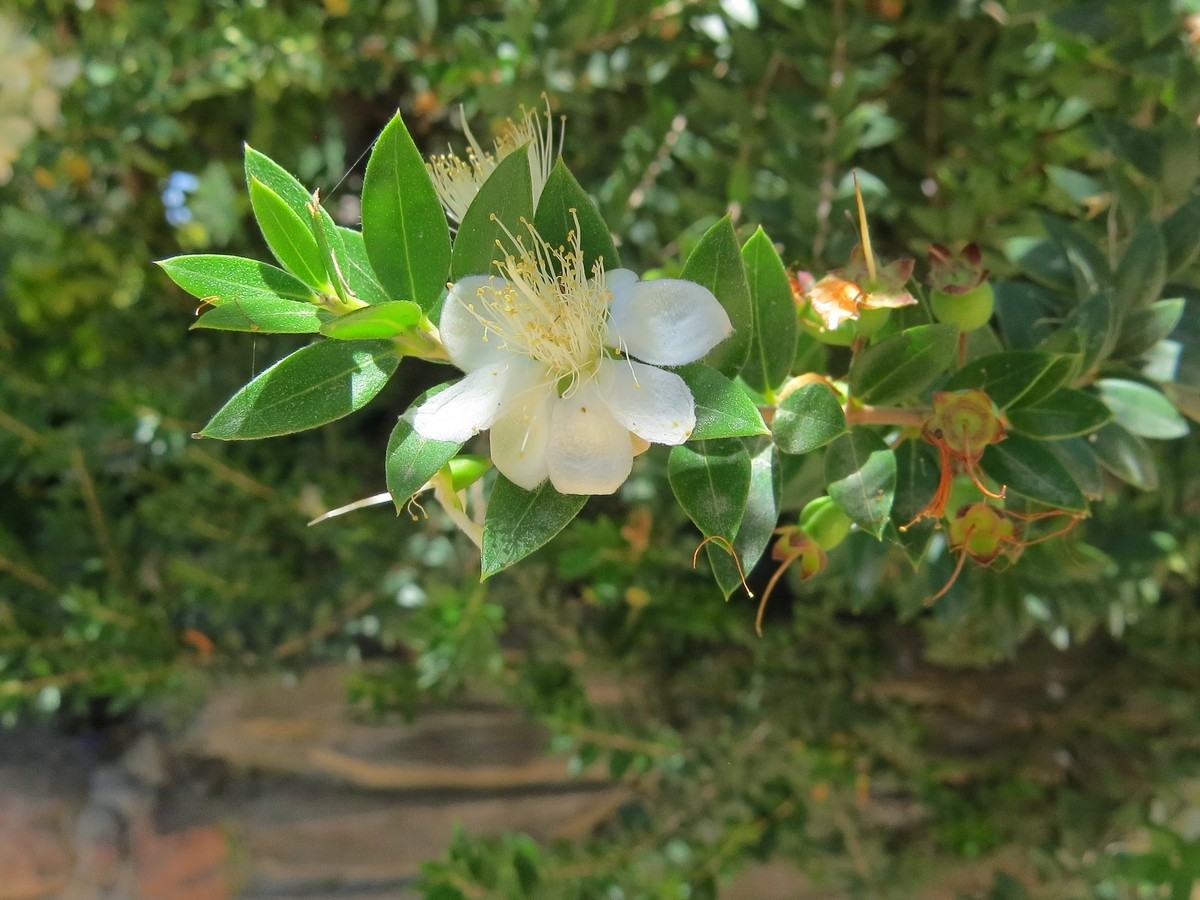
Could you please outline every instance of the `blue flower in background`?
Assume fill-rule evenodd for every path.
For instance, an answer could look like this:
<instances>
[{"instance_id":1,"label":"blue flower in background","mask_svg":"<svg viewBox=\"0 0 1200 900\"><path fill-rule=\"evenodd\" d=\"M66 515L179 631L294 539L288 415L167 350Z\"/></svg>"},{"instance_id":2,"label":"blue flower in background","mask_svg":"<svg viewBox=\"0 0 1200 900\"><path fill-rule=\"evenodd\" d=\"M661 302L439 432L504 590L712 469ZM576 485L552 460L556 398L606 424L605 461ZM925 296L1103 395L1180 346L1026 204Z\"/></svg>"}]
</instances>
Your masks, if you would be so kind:
<instances>
[{"instance_id":1,"label":"blue flower in background","mask_svg":"<svg viewBox=\"0 0 1200 900\"><path fill-rule=\"evenodd\" d=\"M176 226L180 226L192 220L193 214L186 204L186 195L196 190L199 185L199 179L195 174L181 171L176 171L171 173L162 192L162 200L165 210L165 217L169 224Z\"/></svg>"}]
</instances>

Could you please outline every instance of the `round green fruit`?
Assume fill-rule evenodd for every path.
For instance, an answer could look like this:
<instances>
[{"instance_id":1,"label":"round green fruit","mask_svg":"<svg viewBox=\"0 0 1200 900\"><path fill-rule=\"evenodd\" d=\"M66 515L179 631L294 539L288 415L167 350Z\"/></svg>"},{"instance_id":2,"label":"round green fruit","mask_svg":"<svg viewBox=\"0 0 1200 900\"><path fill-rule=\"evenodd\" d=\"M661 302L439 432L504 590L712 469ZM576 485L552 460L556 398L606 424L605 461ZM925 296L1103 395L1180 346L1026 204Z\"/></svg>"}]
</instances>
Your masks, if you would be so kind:
<instances>
[{"instance_id":1,"label":"round green fruit","mask_svg":"<svg viewBox=\"0 0 1200 900\"><path fill-rule=\"evenodd\" d=\"M853 522L840 507L829 496L825 495L810 501L802 510L799 520L801 527L817 544L823 550L831 550L840 544L848 534Z\"/></svg>"},{"instance_id":2,"label":"round green fruit","mask_svg":"<svg viewBox=\"0 0 1200 900\"><path fill-rule=\"evenodd\" d=\"M986 325L991 318L994 308L994 291L990 283L985 282L965 294L952 295L938 290L933 290L929 298L934 315L940 322L957 325L962 331L974 331Z\"/></svg>"}]
</instances>

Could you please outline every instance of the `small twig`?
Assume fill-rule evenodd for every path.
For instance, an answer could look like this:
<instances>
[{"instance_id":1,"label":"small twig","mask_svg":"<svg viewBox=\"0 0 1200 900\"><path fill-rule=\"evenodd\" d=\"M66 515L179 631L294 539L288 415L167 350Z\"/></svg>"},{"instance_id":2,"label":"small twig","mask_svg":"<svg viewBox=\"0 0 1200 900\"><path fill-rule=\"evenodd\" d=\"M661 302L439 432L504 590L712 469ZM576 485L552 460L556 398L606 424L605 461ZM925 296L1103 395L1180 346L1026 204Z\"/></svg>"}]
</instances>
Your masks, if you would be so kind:
<instances>
[{"instance_id":1,"label":"small twig","mask_svg":"<svg viewBox=\"0 0 1200 900\"><path fill-rule=\"evenodd\" d=\"M374 593L364 593L356 598L348 605L339 611L334 618L318 625L302 635L284 642L275 647L273 654L276 659L284 659L297 655L309 647L336 633L349 621L369 608L378 599Z\"/></svg>"},{"instance_id":2,"label":"small twig","mask_svg":"<svg viewBox=\"0 0 1200 900\"><path fill-rule=\"evenodd\" d=\"M4 571L30 586L56 596L61 592L54 584L37 572L19 563L4 556L0 555L0 571Z\"/></svg>"},{"instance_id":3,"label":"small twig","mask_svg":"<svg viewBox=\"0 0 1200 900\"><path fill-rule=\"evenodd\" d=\"M0 410L0 427L9 431L25 442L35 447L40 447L46 443L45 437L19 420Z\"/></svg>"},{"instance_id":4,"label":"small twig","mask_svg":"<svg viewBox=\"0 0 1200 900\"><path fill-rule=\"evenodd\" d=\"M922 427L930 417L931 410L920 407L912 408L878 407L866 405L858 407L851 407L845 410L847 425L891 425L905 427Z\"/></svg>"},{"instance_id":5,"label":"small twig","mask_svg":"<svg viewBox=\"0 0 1200 900\"><path fill-rule=\"evenodd\" d=\"M96 491L94 482L87 468L82 451L77 447L72 447L70 454L72 467L78 479L90 522L105 559L105 564L114 580L120 583L125 583L126 577L124 569Z\"/></svg>"}]
</instances>

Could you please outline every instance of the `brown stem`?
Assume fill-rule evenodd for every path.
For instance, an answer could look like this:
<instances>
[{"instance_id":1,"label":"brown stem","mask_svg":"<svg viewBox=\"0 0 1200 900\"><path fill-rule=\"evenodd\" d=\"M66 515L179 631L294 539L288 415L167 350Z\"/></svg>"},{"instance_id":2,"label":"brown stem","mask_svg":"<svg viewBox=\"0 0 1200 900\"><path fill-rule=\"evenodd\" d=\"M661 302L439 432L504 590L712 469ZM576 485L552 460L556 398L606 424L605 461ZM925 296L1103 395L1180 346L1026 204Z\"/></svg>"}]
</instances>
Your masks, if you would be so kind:
<instances>
[{"instance_id":1,"label":"brown stem","mask_svg":"<svg viewBox=\"0 0 1200 900\"><path fill-rule=\"evenodd\" d=\"M848 425L892 425L906 427L922 427L930 417L932 411L924 407L908 408L863 406L845 409Z\"/></svg>"}]
</instances>

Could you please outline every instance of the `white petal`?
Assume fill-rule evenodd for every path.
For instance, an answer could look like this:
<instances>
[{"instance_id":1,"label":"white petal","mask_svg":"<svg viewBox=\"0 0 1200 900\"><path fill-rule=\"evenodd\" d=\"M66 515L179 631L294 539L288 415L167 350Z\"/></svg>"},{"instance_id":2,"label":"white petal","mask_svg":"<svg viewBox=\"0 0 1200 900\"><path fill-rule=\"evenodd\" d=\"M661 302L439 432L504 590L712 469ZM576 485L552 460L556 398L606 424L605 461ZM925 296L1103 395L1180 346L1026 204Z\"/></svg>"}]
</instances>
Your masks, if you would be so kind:
<instances>
[{"instance_id":1,"label":"white petal","mask_svg":"<svg viewBox=\"0 0 1200 900\"><path fill-rule=\"evenodd\" d=\"M550 480L557 491L568 494L612 494L628 477L632 467L632 445L629 432L612 417L594 384L589 382L568 398L559 398L554 402L546 454Z\"/></svg>"},{"instance_id":2,"label":"white petal","mask_svg":"<svg viewBox=\"0 0 1200 900\"><path fill-rule=\"evenodd\" d=\"M692 362L702 357L733 330L727 313L708 289L692 282L676 279L641 281L614 295L609 322L610 346L617 347L637 358L655 365L678 365Z\"/></svg>"},{"instance_id":3,"label":"white petal","mask_svg":"<svg viewBox=\"0 0 1200 900\"><path fill-rule=\"evenodd\" d=\"M515 484L527 490L537 487L548 475L546 456L547 437L550 430L551 411L558 398L552 385L547 384L544 391L529 393L513 401L505 414L493 424L490 433L490 445L491 457L497 469Z\"/></svg>"},{"instance_id":4,"label":"white petal","mask_svg":"<svg viewBox=\"0 0 1200 900\"><path fill-rule=\"evenodd\" d=\"M505 406L526 393L539 390L548 378L545 368L526 357L509 354L498 364L475 369L462 379L428 400L417 409L413 419L413 427L423 437L434 440L463 441L488 428L506 411Z\"/></svg>"},{"instance_id":5,"label":"white petal","mask_svg":"<svg viewBox=\"0 0 1200 900\"><path fill-rule=\"evenodd\" d=\"M687 385L679 375L631 360L613 361L602 362L597 376L596 383L614 418L627 429L645 440L662 444L675 445L687 441L695 427L694 397Z\"/></svg>"},{"instance_id":6,"label":"white petal","mask_svg":"<svg viewBox=\"0 0 1200 900\"><path fill-rule=\"evenodd\" d=\"M614 297L621 296L627 293L639 279L636 273L631 270L622 268L604 272L605 285L609 291L613 293Z\"/></svg>"},{"instance_id":7,"label":"white petal","mask_svg":"<svg viewBox=\"0 0 1200 900\"><path fill-rule=\"evenodd\" d=\"M452 286L445 300L439 322L439 331L444 345L452 362L465 372L491 365L503 358L505 351L499 349L500 340L494 335L490 335L469 307L473 306L482 313L483 307L479 294L480 290L490 291L489 285L502 290L506 282L485 275L465 277Z\"/></svg>"}]
</instances>

